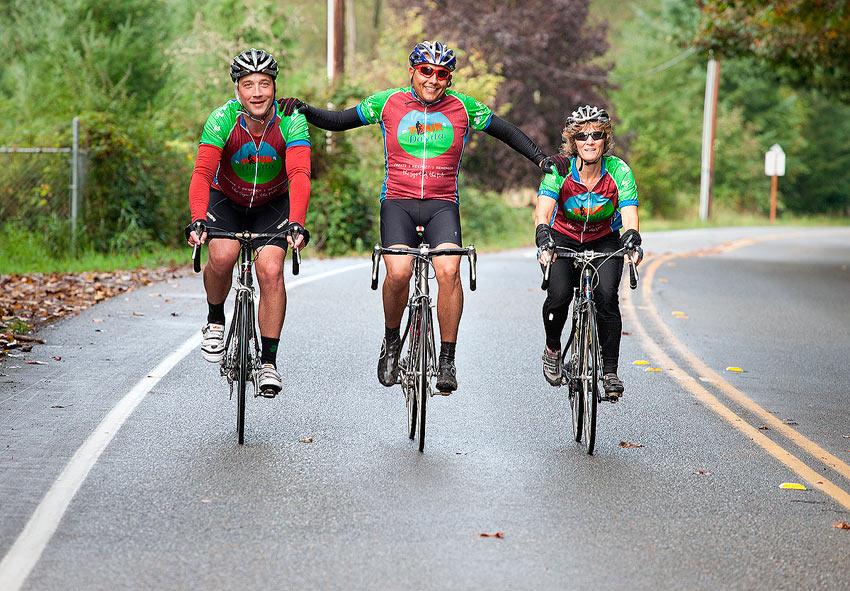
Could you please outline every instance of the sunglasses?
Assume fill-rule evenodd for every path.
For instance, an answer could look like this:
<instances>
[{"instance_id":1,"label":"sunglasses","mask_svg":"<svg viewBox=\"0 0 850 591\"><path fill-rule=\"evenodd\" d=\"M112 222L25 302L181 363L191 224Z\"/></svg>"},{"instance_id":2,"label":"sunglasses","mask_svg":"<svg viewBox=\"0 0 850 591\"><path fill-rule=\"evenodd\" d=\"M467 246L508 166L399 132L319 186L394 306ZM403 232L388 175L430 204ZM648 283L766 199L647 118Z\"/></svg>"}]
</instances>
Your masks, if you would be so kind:
<instances>
[{"instance_id":1,"label":"sunglasses","mask_svg":"<svg viewBox=\"0 0 850 591\"><path fill-rule=\"evenodd\" d=\"M584 142L591 138L594 140L602 140L605 136L605 131L594 131L590 133L580 132L575 134L574 137L575 140Z\"/></svg>"},{"instance_id":2,"label":"sunglasses","mask_svg":"<svg viewBox=\"0 0 850 591\"><path fill-rule=\"evenodd\" d=\"M436 68L426 65L422 65L415 68L418 72L426 78L429 78L436 73L437 80L446 80L451 76L451 72L449 70L441 68Z\"/></svg>"}]
</instances>

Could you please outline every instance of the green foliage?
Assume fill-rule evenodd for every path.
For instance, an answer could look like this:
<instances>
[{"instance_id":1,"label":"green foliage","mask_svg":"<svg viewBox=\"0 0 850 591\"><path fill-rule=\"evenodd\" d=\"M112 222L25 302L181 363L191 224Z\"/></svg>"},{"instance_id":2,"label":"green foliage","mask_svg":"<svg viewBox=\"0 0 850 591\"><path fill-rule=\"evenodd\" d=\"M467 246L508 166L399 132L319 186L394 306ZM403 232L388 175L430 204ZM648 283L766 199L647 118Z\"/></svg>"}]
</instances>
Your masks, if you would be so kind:
<instances>
[{"instance_id":1,"label":"green foliage","mask_svg":"<svg viewBox=\"0 0 850 591\"><path fill-rule=\"evenodd\" d=\"M753 60L764 68L772 70L785 81L799 86L812 86L840 97L844 100L850 99L850 69L847 58L850 53L850 7L845 0L779 0L768 3L748 0L706 0L699 3L700 9L698 27L689 37L707 48L713 49L724 58L747 58Z\"/></svg>"},{"instance_id":2,"label":"green foliage","mask_svg":"<svg viewBox=\"0 0 850 591\"><path fill-rule=\"evenodd\" d=\"M780 208L804 214L827 212L844 213L850 208L850 155L845 148L849 130L849 107L803 90L784 85L756 59L722 59L715 146L714 207L720 210L755 213L767 212L769 181L763 172L764 153L773 143L780 143L787 155L787 175L780 183ZM699 192L702 119L705 84L705 54L675 45L677 39L691 39L701 16L696 6L679 0L659 0L635 11L635 17L622 27L622 45L630 49L619 54L612 80L618 85L611 95L619 123L617 133L627 146L627 160L634 170L641 197L641 209L648 214L665 218L696 216ZM648 65L646 55L654 56ZM832 175L822 174L827 167Z\"/></svg>"}]
</instances>

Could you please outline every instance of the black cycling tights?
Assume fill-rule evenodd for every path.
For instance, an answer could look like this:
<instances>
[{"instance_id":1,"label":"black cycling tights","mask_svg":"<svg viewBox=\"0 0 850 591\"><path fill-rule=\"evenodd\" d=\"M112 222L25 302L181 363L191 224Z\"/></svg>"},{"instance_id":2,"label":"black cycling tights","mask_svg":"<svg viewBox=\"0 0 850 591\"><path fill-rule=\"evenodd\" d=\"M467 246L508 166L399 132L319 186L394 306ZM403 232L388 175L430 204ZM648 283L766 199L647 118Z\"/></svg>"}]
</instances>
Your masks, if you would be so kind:
<instances>
[{"instance_id":1,"label":"black cycling tights","mask_svg":"<svg viewBox=\"0 0 850 591\"><path fill-rule=\"evenodd\" d=\"M603 360L603 373L617 372L618 362L622 325L618 297L618 289L623 270L623 257L615 256L598 266L598 284L594 292L601 349ZM553 350L560 350L562 332L569 316L569 309L573 294L573 287L578 285L581 270L574 267L573 259L556 259L550 270L550 281L546 299L543 306L543 317L547 347ZM619 241L615 233L592 242L580 244L554 232L553 237L558 246L564 246L578 251L589 250L611 252L620 248Z\"/></svg>"}]
</instances>

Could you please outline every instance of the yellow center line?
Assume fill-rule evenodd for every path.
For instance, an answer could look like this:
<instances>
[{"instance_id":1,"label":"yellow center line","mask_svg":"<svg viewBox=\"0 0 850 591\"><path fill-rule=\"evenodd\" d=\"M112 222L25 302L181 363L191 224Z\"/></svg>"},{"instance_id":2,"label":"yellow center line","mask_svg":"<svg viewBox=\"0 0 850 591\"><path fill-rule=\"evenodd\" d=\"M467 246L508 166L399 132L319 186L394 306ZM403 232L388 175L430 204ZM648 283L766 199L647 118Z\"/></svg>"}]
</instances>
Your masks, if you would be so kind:
<instances>
[{"instance_id":1,"label":"yellow center line","mask_svg":"<svg viewBox=\"0 0 850 591\"><path fill-rule=\"evenodd\" d=\"M706 378L732 400L764 421L764 424L784 436L809 454L846 479L850 480L850 465L788 425L775 415L762 407L708 366L693 353L676 337L665 323L652 300L652 283L658 268L673 259L693 256L693 252L661 256L651 262L644 274L642 291L646 312L651 316L661 333L664 342L674 349L698 374ZM752 245L760 241L788 238L788 235L777 235L756 239L746 239L726 244L726 251Z\"/></svg>"},{"instance_id":2,"label":"yellow center line","mask_svg":"<svg viewBox=\"0 0 850 591\"><path fill-rule=\"evenodd\" d=\"M737 403L763 419L778 432L843 476L850 479L850 466L795 430L767 411L725 380L701 361L676 338L664 323L651 298L651 286L656 271L661 265L674 259L711 254L719 254L771 240L793 237L800 234L784 234L737 240L715 248L678 254L670 254L659 257L648 257L648 268L644 275L642 290L645 302L644 308L662 332L667 342L687 361L691 368L712 380L717 387ZM698 400L815 488L825 493L846 509L850 511L850 494L811 468L801 460L757 429L723 403L670 358L650 336L638 318L631 294L626 292L624 298L626 315L633 323L643 344L653 357L669 370L671 376Z\"/></svg>"},{"instance_id":3,"label":"yellow center line","mask_svg":"<svg viewBox=\"0 0 850 591\"><path fill-rule=\"evenodd\" d=\"M788 451L766 436L725 405L671 359L648 334L638 319L631 296L628 292L624 297L625 303L624 310L629 320L635 326L643 345L649 352L685 390L689 392L699 401L753 441L768 453L806 481L813 487L827 494L847 510L850 510L850 494L818 473Z\"/></svg>"}]
</instances>

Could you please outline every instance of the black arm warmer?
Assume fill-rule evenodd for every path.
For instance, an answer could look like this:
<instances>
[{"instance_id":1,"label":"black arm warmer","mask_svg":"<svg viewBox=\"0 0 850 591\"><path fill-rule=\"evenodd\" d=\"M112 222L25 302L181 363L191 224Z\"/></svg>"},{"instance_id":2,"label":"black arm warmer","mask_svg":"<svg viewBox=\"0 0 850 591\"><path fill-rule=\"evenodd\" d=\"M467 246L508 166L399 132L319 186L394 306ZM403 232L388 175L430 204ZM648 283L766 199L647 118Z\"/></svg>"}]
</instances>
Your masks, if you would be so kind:
<instances>
[{"instance_id":1,"label":"black arm warmer","mask_svg":"<svg viewBox=\"0 0 850 591\"><path fill-rule=\"evenodd\" d=\"M365 125L358 116L356 107L340 111L333 111L321 109L310 105L304 114L309 123L321 129L332 131L344 131Z\"/></svg>"},{"instance_id":2,"label":"black arm warmer","mask_svg":"<svg viewBox=\"0 0 850 591\"><path fill-rule=\"evenodd\" d=\"M493 114L490 124L484 131L493 137L503 142L538 166L545 156L538 146L520 129L507 121Z\"/></svg>"}]
</instances>

